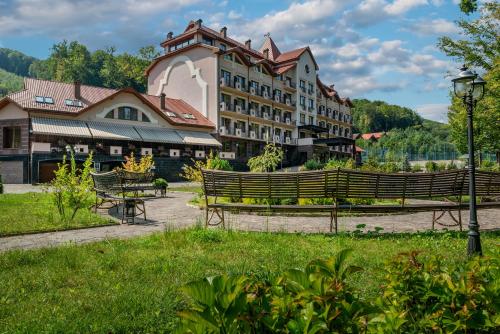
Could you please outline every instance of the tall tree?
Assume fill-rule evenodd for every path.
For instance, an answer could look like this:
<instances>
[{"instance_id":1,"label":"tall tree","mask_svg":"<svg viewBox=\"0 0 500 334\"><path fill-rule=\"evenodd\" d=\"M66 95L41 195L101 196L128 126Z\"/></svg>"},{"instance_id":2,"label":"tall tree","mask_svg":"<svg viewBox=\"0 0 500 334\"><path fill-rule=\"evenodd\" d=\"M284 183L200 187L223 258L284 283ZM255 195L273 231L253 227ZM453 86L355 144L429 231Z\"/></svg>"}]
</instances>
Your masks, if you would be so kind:
<instances>
[{"instance_id":1,"label":"tall tree","mask_svg":"<svg viewBox=\"0 0 500 334\"><path fill-rule=\"evenodd\" d=\"M475 143L478 150L483 151L496 152L498 158L500 150L500 27L500 4L496 2L485 2L478 9L476 1L462 0L460 5L463 12L468 15L478 10L480 14L478 18L469 22L463 19L457 22L465 39L455 40L448 37L441 37L438 46L446 55L453 57L467 64L478 68L485 72L484 77L487 82L485 95L483 99L478 102L474 110L474 119ZM452 103L448 115L451 131L452 140L461 152L467 152L466 110L461 100L452 96Z\"/></svg>"}]
</instances>

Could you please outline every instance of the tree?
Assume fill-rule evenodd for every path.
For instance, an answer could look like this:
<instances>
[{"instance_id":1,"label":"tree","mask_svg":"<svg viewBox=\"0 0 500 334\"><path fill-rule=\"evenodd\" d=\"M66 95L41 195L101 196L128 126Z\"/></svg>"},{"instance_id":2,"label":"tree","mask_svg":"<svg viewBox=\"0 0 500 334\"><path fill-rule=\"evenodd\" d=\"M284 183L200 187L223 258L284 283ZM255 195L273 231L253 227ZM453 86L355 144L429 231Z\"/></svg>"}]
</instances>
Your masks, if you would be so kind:
<instances>
[{"instance_id":1,"label":"tree","mask_svg":"<svg viewBox=\"0 0 500 334\"><path fill-rule=\"evenodd\" d=\"M438 47L448 56L453 57L460 61L464 62L468 65L479 67L487 71L491 70L494 66L500 54L499 22L500 18L500 3L494 2L487 2L482 5L479 18L470 22L464 19L457 21L457 24L461 30L465 39L454 40L450 37L446 36L439 38ZM476 1L462 0L461 8L464 13L469 14L476 10L478 4L470 5Z\"/></svg>"},{"instance_id":2,"label":"tree","mask_svg":"<svg viewBox=\"0 0 500 334\"><path fill-rule=\"evenodd\" d=\"M500 3L488 2L483 4L479 10L480 14L479 18L470 22L463 20L456 22L462 31L462 35L467 38L460 40L453 40L448 37L442 37L437 45L446 55L460 59L469 65L475 66L485 71L484 77L487 82L485 95L483 99L479 101L474 110L474 121L475 145L479 151L497 152L497 157L500 151L500 42L499 34ZM452 140L460 151L465 153L467 149L467 133L466 110L461 100L453 96L448 115ZM460 7L464 13L469 14L477 10L477 1L463 0Z\"/></svg>"}]
</instances>

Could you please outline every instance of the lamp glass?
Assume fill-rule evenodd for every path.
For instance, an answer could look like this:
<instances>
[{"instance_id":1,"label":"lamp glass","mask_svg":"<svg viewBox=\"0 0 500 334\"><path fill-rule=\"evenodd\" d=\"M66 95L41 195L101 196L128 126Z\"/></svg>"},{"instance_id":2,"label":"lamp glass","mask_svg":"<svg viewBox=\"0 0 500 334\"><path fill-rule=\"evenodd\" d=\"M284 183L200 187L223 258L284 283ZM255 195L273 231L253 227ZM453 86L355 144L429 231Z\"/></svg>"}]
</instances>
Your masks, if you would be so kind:
<instances>
[{"instance_id":1,"label":"lamp glass","mask_svg":"<svg viewBox=\"0 0 500 334\"><path fill-rule=\"evenodd\" d=\"M462 97L463 97L471 91L473 87L472 85L472 81L467 79L465 80L458 80L454 81L454 91L456 96L461 98Z\"/></svg>"},{"instance_id":2,"label":"lamp glass","mask_svg":"<svg viewBox=\"0 0 500 334\"><path fill-rule=\"evenodd\" d=\"M476 100L480 100L484 96L485 84L486 83L479 75L474 81L473 86L474 90L473 91L473 98Z\"/></svg>"}]
</instances>

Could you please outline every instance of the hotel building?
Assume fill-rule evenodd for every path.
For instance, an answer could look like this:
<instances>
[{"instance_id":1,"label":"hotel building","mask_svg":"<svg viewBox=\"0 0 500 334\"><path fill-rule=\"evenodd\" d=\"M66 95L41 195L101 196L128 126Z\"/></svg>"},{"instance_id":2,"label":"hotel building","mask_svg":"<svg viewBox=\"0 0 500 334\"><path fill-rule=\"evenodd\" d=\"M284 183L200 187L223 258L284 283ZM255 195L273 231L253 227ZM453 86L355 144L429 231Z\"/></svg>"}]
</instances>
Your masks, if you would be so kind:
<instances>
[{"instance_id":1,"label":"hotel building","mask_svg":"<svg viewBox=\"0 0 500 334\"><path fill-rule=\"evenodd\" d=\"M93 150L97 170L106 171L120 165L126 155L153 154L156 164L156 174L171 180L176 180L183 164L188 163L193 159L202 159L211 149L230 161L236 169L244 169L247 159L260 153L266 143L273 142L283 147L286 154L283 166L297 165L311 158L325 159L353 155L351 104L349 98L340 98L332 85L323 85L318 74L319 68L309 47L302 48L282 53L268 34L259 50L253 49L250 39L243 44L228 37L226 28L216 31L206 27L199 20L190 22L184 32L175 37L171 32L161 44L165 52L153 61L146 71L147 81L147 94L142 94L132 89L114 89L25 78L23 90L11 94L0 100L0 171L5 183L36 183L50 180L63 155L73 151L79 161L83 161L89 152Z\"/></svg>"}]
</instances>

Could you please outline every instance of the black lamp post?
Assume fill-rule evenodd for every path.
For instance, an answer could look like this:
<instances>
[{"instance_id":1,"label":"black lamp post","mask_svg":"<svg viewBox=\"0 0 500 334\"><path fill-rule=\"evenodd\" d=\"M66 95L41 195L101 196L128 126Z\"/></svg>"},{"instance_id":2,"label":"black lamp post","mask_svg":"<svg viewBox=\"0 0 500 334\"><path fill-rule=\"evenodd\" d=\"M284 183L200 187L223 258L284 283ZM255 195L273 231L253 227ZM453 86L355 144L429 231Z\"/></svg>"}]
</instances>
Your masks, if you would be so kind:
<instances>
[{"instance_id":1,"label":"black lamp post","mask_svg":"<svg viewBox=\"0 0 500 334\"><path fill-rule=\"evenodd\" d=\"M468 153L469 157L468 161L469 179L469 209L470 213L468 239L468 246L467 250L469 256L476 255L482 255L482 252L480 240L479 225L477 221L476 196L475 193L475 166L473 128L473 109L476 104L484 95L484 87L486 83L481 77L467 69L465 64L456 78L452 79L455 95L463 100L467 110L468 144Z\"/></svg>"}]
</instances>

